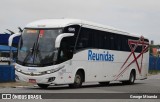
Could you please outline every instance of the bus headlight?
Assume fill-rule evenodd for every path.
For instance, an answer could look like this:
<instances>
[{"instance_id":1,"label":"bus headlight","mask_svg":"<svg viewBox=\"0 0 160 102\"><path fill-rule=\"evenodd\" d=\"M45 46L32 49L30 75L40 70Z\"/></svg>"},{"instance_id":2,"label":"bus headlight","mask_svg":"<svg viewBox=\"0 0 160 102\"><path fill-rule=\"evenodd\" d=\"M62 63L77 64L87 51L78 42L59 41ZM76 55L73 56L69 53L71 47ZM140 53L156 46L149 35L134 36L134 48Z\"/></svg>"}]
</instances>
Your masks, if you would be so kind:
<instances>
[{"instance_id":1,"label":"bus headlight","mask_svg":"<svg viewBox=\"0 0 160 102\"><path fill-rule=\"evenodd\" d=\"M47 74L50 74L52 72L50 71L46 71Z\"/></svg>"},{"instance_id":2,"label":"bus headlight","mask_svg":"<svg viewBox=\"0 0 160 102\"><path fill-rule=\"evenodd\" d=\"M64 67L62 67L53 69L46 71L40 73L44 74L50 74L58 71Z\"/></svg>"},{"instance_id":3,"label":"bus headlight","mask_svg":"<svg viewBox=\"0 0 160 102\"><path fill-rule=\"evenodd\" d=\"M58 68L50 70L52 74L53 73L59 71L61 68Z\"/></svg>"},{"instance_id":4,"label":"bus headlight","mask_svg":"<svg viewBox=\"0 0 160 102\"><path fill-rule=\"evenodd\" d=\"M22 70L16 68L14 69L18 72L21 72Z\"/></svg>"},{"instance_id":5,"label":"bus headlight","mask_svg":"<svg viewBox=\"0 0 160 102\"><path fill-rule=\"evenodd\" d=\"M19 72L21 72L21 70L19 69L16 70Z\"/></svg>"}]
</instances>

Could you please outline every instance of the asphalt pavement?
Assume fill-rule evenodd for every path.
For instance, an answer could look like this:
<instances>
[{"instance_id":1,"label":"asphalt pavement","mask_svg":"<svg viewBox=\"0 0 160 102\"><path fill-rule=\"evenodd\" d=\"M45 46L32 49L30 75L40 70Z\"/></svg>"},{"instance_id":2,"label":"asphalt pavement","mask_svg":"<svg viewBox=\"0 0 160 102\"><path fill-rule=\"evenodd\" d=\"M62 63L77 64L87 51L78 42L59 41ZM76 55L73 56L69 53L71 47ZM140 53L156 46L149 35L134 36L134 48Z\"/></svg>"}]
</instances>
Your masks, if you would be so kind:
<instances>
[{"instance_id":1,"label":"asphalt pavement","mask_svg":"<svg viewBox=\"0 0 160 102\"><path fill-rule=\"evenodd\" d=\"M105 86L101 86L97 83L88 83L84 84L82 88L76 89L70 89L67 85L57 86L51 86L47 89L42 89L35 85L30 84L30 85L25 84L21 83L22 84L15 84L14 86L12 82L12 87L9 86L5 87L1 87L2 86L0 82L0 94L1 93L20 93L18 94L25 93L27 94L32 93L37 94L42 93L48 95L48 94L55 95L57 94L55 93L59 93L59 96L64 94L65 95L69 97L69 95L73 94L74 95L77 93L82 93L76 95L83 95L80 97L84 97L86 94L86 97L92 97L89 99L68 99L70 98L64 99L58 98L58 99L32 100L16 100L16 102L26 101L27 102L33 101L34 102L44 102L42 101L49 102L85 102L107 102L138 102L160 102L160 100L158 99L114 99L114 93L121 93L118 95L123 95L123 93L126 93L132 95L132 93L138 93L145 94L149 93L156 94L160 94L160 74L156 74L158 75L151 75L145 80L136 80L134 85L123 85L122 83L118 82L113 82L109 84L111 85ZM101 93L113 93L111 97L113 97L113 99L100 99L98 98L102 96L98 95L100 94L104 95ZM7 102L9 101L11 102L15 102L15 100L7 100ZM6 100L0 100L0 102L6 102ZM93 93L97 93L94 95L98 94L96 95L98 96L90 96L94 94ZM51 96L50 98L53 98L54 96L53 97ZM5 86L4 82L3 85L4 86ZM160 98L159 95L158 98Z\"/></svg>"}]
</instances>

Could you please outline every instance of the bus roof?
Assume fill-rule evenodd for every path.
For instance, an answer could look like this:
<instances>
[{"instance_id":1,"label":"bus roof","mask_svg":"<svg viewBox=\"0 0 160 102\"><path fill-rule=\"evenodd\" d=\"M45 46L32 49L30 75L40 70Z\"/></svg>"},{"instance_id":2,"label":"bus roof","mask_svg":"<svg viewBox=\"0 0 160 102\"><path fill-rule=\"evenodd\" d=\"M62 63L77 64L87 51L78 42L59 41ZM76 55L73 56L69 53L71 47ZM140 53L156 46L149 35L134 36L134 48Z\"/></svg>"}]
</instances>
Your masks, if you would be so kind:
<instances>
[{"instance_id":1,"label":"bus roof","mask_svg":"<svg viewBox=\"0 0 160 102\"><path fill-rule=\"evenodd\" d=\"M82 25L82 26L95 29L105 31L116 33L126 35L138 37L140 37L140 36L129 34L131 33L124 32L122 31L109 26L99 24L83 20L77 19L43 19L45 20L40 20L30 23L27 25L26 24L26 28L58 28L67 26L72 25Z\"/></svg>"}]
</instances>

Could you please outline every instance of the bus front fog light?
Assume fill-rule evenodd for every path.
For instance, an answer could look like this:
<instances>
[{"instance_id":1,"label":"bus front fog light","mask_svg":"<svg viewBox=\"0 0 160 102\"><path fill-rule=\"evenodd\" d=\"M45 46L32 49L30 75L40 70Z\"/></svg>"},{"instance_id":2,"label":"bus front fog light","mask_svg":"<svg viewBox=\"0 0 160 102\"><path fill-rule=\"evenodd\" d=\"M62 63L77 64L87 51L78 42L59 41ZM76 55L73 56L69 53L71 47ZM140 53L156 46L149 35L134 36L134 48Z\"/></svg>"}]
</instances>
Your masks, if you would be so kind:
<instances>
[{"instance_id":1,"label":"bus front fog light","mask_svg":"<svg viewBox=\"0 0 160 102\"><path fill-rule=\"evenodd\" d=\"M19 80L19 78L15 73L15 79Z\"/></svg>"},{"instance_id":2,"label":"bus front fog light","mask_svg":"<svg viewBox=\"0 0 160 102\"><path fill-rule=\"evenodd\" d=\"M51 82L55 80L55 77L50 77L49 79L48 77L48 82Z\"/></svg>"}]
</instances>

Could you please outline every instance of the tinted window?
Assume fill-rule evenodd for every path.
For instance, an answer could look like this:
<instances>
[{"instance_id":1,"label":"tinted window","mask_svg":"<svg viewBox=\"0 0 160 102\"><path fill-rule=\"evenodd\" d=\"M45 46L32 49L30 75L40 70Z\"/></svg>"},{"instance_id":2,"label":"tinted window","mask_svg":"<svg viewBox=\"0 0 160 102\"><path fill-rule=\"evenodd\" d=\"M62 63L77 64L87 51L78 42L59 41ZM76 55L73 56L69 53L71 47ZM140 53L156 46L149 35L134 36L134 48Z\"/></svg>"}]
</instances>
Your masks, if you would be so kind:
<instances>
[{"instance_id":1,"label":"tinted window","mask_svg":"<svg viewBox=\"0 0 160 102\"><path fill-rule=\"evenodd\" d=\"M77 44L76 49L81 49L90 48L105 49L121 51L126 51L130 52L131 51L128 41L131 40L139 40L139 38L133 37L132 37L125 35L117 34L109 32L101 31L88 28L86 28L82 27L79 35ZM141 52L142 50L142 46L138 45L135 51L136 52ZM133 45L135 44L131 45L133 47L136 45ZM146 41L148 40L146 39L145 39Z\"/></svg>"}]
</instances>

